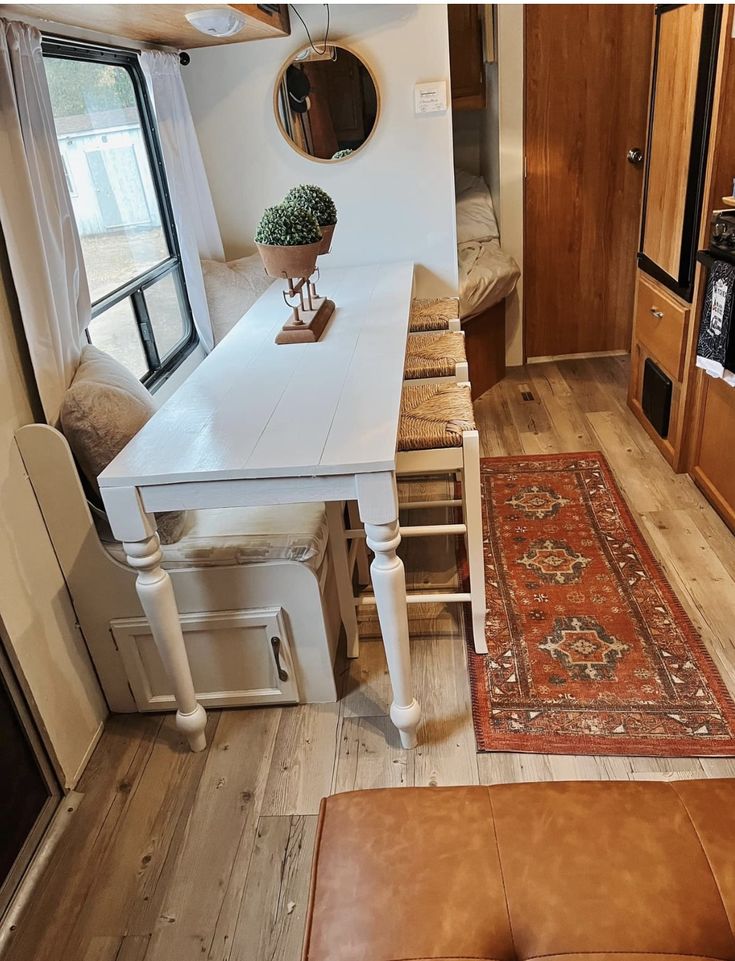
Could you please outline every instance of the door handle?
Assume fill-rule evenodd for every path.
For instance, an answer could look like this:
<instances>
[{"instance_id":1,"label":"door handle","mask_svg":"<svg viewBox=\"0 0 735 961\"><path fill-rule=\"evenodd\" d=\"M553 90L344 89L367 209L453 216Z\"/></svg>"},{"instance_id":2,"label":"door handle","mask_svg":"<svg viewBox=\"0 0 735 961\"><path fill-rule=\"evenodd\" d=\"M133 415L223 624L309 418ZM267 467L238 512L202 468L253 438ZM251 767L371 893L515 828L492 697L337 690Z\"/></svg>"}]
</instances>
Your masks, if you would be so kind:
<instances>
[{"instance_id":1,"label":"door handle","mask_svg":"<svg viewBox=\"0 0 735 961\"><path fill-rule=\"evenodd\" d=\"M626 158L628 162L634 165L639 165L642 163L644 155L640 147L632 147L627 152Z\"/></svg>"},{"instance_id":2,"label":"door handle","mask_svg":"<svg viewBox=\"0 0 735 961\"><path fill-rule=\"evenodd\" d=\"M282 666L280 660L280 653L281 641L279 637L275 636L271 638L271 645L273 652L278 677L280 681L284 682L288 681L289 677L288 673Z\"/></svg>"}]
</instances>

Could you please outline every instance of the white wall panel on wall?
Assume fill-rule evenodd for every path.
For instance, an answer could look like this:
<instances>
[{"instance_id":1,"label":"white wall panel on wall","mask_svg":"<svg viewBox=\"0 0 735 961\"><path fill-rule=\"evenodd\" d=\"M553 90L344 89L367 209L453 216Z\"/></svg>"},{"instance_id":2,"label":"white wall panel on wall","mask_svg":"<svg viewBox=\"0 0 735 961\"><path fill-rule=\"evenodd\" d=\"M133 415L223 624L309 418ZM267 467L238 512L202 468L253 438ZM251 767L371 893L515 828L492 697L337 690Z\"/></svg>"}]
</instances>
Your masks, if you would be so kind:
<instances>
[{"instance_id":1,"label":"white wall panel on wall","mask_svg":"<svg viewBox=\"0 0 735 961\"><path fill-rule=\"evenodd\" d=\"M34 420L29 384L22 360L23 354L6 290L10 280L4 249L0 238L0 614L10 648L9 657L19 671L22 685L29 693L65 786L73 786L96 740L108 711L77 625L67 589L13 436L19 427Z\"/></svg>"},{"instance_id":2,"label":"white wall panel on wall","mask_svg":"<svg viewBox=\"0 0 735 961\"><path fill-rule=\"evenodd\" d=\"M183 73L228 259L254 251L252 238L264 207L279 202L289 187L302 182L319 184L335 198L340 218L329 264L340 265L410 259L417 263L417 293L426 296L456 293L457 281L451 113L414 116L414 84L450 78L446 5L358 5L332 5L331 38L353 48L373 69L380 87L381 115L374 136L363 150L343 163L316 163L300 156L281 137L273 114L273 90L281 66L293 52L307 45L303 28L294 15L290 38L196 49ZM299 8L316 40L323 37L325 11L322 5L304 5Z\"/></svg>"}]
</instances>

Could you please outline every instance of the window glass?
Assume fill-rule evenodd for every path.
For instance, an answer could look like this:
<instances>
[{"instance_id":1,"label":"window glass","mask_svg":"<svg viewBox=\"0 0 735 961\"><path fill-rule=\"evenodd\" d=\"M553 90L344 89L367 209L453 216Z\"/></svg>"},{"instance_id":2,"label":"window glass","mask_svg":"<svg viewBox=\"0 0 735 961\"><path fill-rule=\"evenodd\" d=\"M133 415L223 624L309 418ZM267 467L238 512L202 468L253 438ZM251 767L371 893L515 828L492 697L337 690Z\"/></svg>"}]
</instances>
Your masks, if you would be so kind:
<instances>
[{"instance_id":1,"label":"window glass","mask_svg":"<svg viewBox=\"0 0 735 961\"><path fill-rule=\"evenodd\" d=\"M64 164L74 188L72 202L81 240L92 300L95 301L169 257L170 253L164 233L131 76L125 67L93 62L47 58L46 68L58 139Z\"/></svg>"},{"instance_id":2,"label":"window glass","mask_svg":"<svg viewBox=\"0 0 735 961\"><path fill-rule=\"evenodd\" d=\"M154 120L137 55L47 38L43 43L45 67L64 172L79 233L93 307L93 318L87 333L93 343L123 363L149 387L176 367L197 341L186 293L180 256Z\"/></svg>"},{"instance_id":3,"label":"window glass","mask_svg":"<svg viewBox=\"0 0 735 961\"><path fill-rule=\"evenodd\" d=\"M187 329L182 312L178 281L174 274L170 273L145 290L145 300L159 353L162 360L171 353L186 335Z\"/></svg>"},{"instance_id":4,"label":"window glass","mask_svg":"<svg viewBox=\"0 0 735 961\"><path fill-rule=\"evenodd\" d=\"M147 372L149 367L139 334L137 321L131 301L127 299L114 305L92 320L88 330L91 342L97 347L114 357L138 377L142 379Z\"/></svg>"}]
</instances>

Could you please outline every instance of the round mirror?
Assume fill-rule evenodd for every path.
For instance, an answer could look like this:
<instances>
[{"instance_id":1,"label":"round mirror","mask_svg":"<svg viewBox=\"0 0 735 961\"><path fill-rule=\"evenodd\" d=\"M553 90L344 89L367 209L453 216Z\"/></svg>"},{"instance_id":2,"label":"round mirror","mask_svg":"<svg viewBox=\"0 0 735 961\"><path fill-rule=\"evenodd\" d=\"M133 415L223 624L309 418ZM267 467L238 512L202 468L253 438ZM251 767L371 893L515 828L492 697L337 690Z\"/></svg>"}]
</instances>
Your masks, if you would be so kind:
<instances>
[{"instance_id":1,"label":"round mirror","mask_svg":"<svg viewBox=\"0 0 735 961\"><path fill-rule=\"evenodd\" d=\"M329 43L323 53L316 53L311 46L296 53L282 68L275 90L274 105L279 128L291 146L303 155L320 162L337 162L349 158L366 144L375 129L379 112L379 97L376 81L368 66L352 51L337 44Z\"/></svg>"}]
</instances>

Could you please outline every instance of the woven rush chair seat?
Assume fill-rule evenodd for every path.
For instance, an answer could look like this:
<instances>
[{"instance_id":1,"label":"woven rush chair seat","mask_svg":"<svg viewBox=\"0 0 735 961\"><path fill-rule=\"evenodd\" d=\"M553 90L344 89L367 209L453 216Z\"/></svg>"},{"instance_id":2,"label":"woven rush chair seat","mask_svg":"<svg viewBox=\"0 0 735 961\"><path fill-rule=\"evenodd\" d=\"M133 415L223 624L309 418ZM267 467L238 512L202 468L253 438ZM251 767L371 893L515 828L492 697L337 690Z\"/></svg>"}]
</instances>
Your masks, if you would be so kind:
<instances>
[{"instance_id":1,"label":"woven rush chair seat","mask_svg":"<svg viewBox=\"0 0 735 961\"><path fill-rule=\"evenodd\" d=\"M455 375L457 363L466 362L465 339L461 332L446 331L441 333L426 333L410 334L408 339L404 377L410 379L441 377L451 377Z\"/></svg>"},{"instance_id":2,"label":"woven rush chair seat","mask_svg":"<svg viewBox=\"0 0 735 961\"><path fill-rule=\"evenodd\" d=\"M439 298L421 299L415 298L411 305L409 329L411 333L433 331L445 331L450 329L450 320L457 320L459 316L458 300L451 298Z\"/></svg>"},{"instance_id":3,"label":"woven rush chair seat","mask_svg":"<svg viewBox=\"0 0 735 961\"><path fill-rule=\"evenodd\" d=\"M397 450L402 451L420 451L463 446L463 431L475 430L473 410L469 385L452 383L447 385L425 384L407 385L403 387Z\"/></svg>"}]
</instances>

